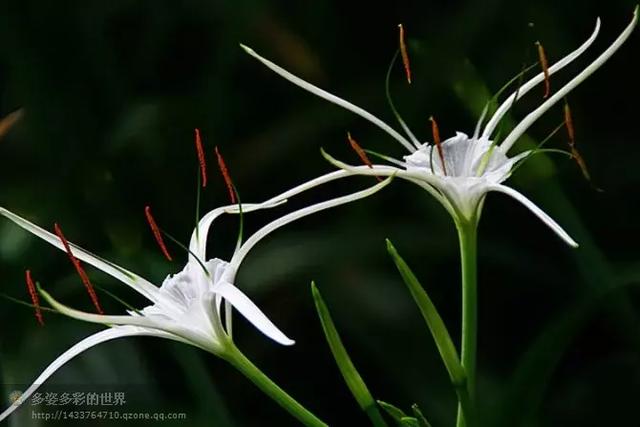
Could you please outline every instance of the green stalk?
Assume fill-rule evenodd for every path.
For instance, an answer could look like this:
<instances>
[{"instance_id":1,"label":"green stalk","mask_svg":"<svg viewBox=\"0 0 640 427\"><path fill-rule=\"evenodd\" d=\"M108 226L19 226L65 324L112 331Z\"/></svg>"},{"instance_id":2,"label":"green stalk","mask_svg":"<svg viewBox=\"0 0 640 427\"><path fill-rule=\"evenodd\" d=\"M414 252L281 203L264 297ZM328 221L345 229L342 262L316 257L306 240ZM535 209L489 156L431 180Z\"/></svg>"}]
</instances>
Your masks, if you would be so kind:
<instances>
[{"instance_id":1,"label":"green stalk","mask_svg":"<svg viewBox=\"0 0 640 427\"><path fill-rule=\"evenodd\" d=\"M471 407L475 407L476 366L477 344L477 222L475 218L469 221L460 220L456 223L460 245L462 284L462 317L461 362L467 376L467 389ZM457 427L464 427L473 423L466 422L462 414L462 406L459 404L457 422Z\"/></svg>"},{"instance_id":2,"label":"green stalk","mask_svg":"<svg viewBox=\"0 0 640 427\"><path fill-rule=\"evenodd\" d=\"M328 427L328 425L319 419L289 395L269 378L247 358L231 342L229 348L223 357L257 386L262 391L270 397L299 421L306 426L311 427Z\"/></svg>"}]
</instances>

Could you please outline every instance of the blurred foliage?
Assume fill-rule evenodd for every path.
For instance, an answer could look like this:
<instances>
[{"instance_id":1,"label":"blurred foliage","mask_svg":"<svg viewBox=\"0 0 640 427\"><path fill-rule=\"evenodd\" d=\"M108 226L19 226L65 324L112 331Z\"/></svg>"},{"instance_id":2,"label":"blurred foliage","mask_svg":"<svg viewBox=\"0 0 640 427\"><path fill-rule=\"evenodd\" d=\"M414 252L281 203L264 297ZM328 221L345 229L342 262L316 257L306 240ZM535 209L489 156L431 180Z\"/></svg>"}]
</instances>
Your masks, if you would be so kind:
<instances>
[{"instance_id":1,"label":"blurred foliage","mask_svg":"<svg viewBox=\"0 0 640 427\"><path fill-rule=\"evenodd\" d=\"M408 88L398 67L392 89L404 117L418 135L429 136L427 117L437 116L443 138L459 130L471 132L486 97L519 71L523 62L535 62L534 41L542 41L551 62L584 41L598 15L604 20L600 38L586 56L594 57L626 26L635 3L631 0L510 2L499 0L456 2L296 2L253 0L113 1L55 2L4 0L0 2L0 116L24 107L24 117L0 142L0 204L47 227L59 221L69 239L158 283L180 266L165 263L146 226L142 208L149 203L162 227L187 241L194 219L197 166L192 138L193 127L201 127L211 161L213 145L220 147L244 201L259 201L331 169L318 153L321 145L342 158L357 161L344 138L349 129L364 147L399 156L402 148L370 124L283 81L240 50L237 42L244 42L289 69L391 121L384 95L384 75L397 43L397 23L403 22L410 38L414 83ZM640 175L636 124L640 38L637 31L617 55L570 96L579 147L602 194L592 190L573 161L542 157L521 167L511 182L553 216L582 244L578 251L567 248L531 214L506 198L489 195L482 220L479 240L480 292L479 397L487 426L637 425L637 391L640 386L639 293L632 285L640 281L637 210ZM307 283L317 280L353 360L375 397L408 408L416 402L434 426L453 425L455 396L428 331L385 250L384 239L389 236L431 294L455 340L459 326L458 254L454 226L441 207L415 186L395 181L391 187L371 198L300 221L270 236L253 251L240 271L238 283L297 344L292 349L276 346L239 319L235 331L239 347L290 393L332 425L365 425L367 421L342 383L316 318ZM106 343L75 359L52 378L51 384L106 384L133 387L151 410L186 411L192 426L296 425L290 417L223 362L195 349L158 340L141 338ZM39 328L30 310L3 300L0 312L0 368L6 396L14 384L27 384L59 353L96 329L91 326L45 313L46 327ZM64 301L86 309L91 306L65 255L0 221L0 292L26 300L23 278L25 268ZM310 192L276 211L247 215L246 226L253 230L283 211L372 183L370 179L352 179ZM210 253L225 259L233 250L238 219L223 219L214 230ZM226 203L225 184L212 173L212 183L204 194L203 210ZM559 106L529 131L531 140L542 139L562 118ZM90 272L96 282L139 306L145 302L102 274ZM535 90L513 112L519 118L541 100ZM583 58L551 81L555 89L589 60ZM13 425L39 426L24 409ZM110 313L123 308L103 298ZM565 147L561 133L550 143Z\"/></svg>"}]
</instances>

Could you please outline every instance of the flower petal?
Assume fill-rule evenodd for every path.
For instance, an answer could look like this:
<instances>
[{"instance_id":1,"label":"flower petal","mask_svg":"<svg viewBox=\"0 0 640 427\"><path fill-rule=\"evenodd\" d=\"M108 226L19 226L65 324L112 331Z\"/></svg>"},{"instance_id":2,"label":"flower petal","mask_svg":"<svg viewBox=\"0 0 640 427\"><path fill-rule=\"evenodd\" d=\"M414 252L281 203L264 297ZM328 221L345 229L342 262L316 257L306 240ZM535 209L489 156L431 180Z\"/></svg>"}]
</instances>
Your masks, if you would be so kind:
<instances>
[{"instance_id":1,"label":"flower petal","mask_svg":"<svg viewBox=\"0 0 640 427\"><path fill-rule=\"evenodd\" d=\"M522 85L506 99L501 104L483 130L482 137L489 139L491 135L506 112L511 108L515 101L520 98L545 79L544 72L541 72ZM592 34L580 47L561 59L551 66L548 70L549 76L560 70L580 56L593 42L599 33L601 19L597 18L595 28Z\"/></svg>"},{"instance_id":2,"label":"flower petal","mask_svg":"<svg viewBox=\"0 0 640 427\"><path fill-rule=\"evenodd\" d=\"M631 22L612 44L597 58L582 71L559 90L557 91L537 108L529 114L522 120L518 124L505 139L500 146L506 153L512 146L527 130L537 119L556 103L561 100L571 91L598 69L621 47L631 34L637 25L639 8L636 6Z\"/></svg>"},{"instance_id":3,"label":"flower petal","mask_svg":"<svg viewBox=\"0 0 640 427\"><path fill-rule=\"evenodd\" d=\"M243 293L236 287L230 283L225 281L220 281L215 286L214 292L220 295L227 301L258 329L264 334L275 341L283 345L293 345L295 342L282 333L255 304Z\"/></svg>"},{"instance_id":4,"label":"flower petal","mask_svg":"<svg viewBox=\"0 0 640 427\"><path fill-rule=\"evenodd\" d=\"M225 213L232 214L238 214L240 210L239 204L234 204L214 209L203 216L198 223L196 228L193 233L190 242L189 249L190 253L189 255L190 261L195 255L203 264L206 260L206 249L208 236L211 225L216 218ZM269 201L259 204L242 204L242 213L263 209L275 207L285 202L287 200L283 198L277 200Z\"/></svg>"},{"instance_id":5,"label":"flower petal","mask_svg":"<svg viewBox=\"0 0 640 427\"><path fill-rule=\"evenodd\" d=\"M0 414L0 422L9 416L24 403L28 400L31 395L52 375L60 368L76 356L85 351L101 343L123 337L147 335L156 335L150 331L142 331L136 328L111 328L94 334L82 340L67 350L50 364L40 375L28 389L8 408Z\"/></svg>"},{"instance_id":6,"label":"flower petal","mask_svg":"<svg viewBox=\"0 0 640 427\"><path fill-rule=\"evenodd\" d=\"M383 188L390 183L392 176L369 188L347 195L312 205L285 215L261 228L250 237L236 252L233 256L230 262L230 272L235 272L244 258L252 247L268 234L281 227L298 219L317 212L364 198L375 193ZM227 281L233 278L227 277Z\"/></svg>"},{"instance_id":7,"label":"flower petal","mask_svg":"<svg viewBox=\"0 0 640 427\"><path fill-rule=\"evenodd\" d=\"M79 320L91 323L95 323L105 325L126 325L142 327L157 327L156 323L143 316L119 315L105 315L90 313L74 309L58 301L54 298L46 291L39 287L39 291L43 298L57 311L69 317Z\"/></svg>"},{"instance_id":8,"label":"flower petal","mask_svg":"<svg viewBox=\"0 0 640 427\"><path fill-rule=\"evenodd\" d=\"M411 152L415 151L414 146L404 137L384 122L367 111L349 102L311 84L296 76L270 61L260 56L252 49L240 43L241 47L249 54L261 62L266 66L278 74L292 83L326 100L342 107L366 119L386 132L403 145Z\"/></svg>"},{"instance_id":9,"label":"flower petal","mask_svg":"<svg viewBox=\"0 0 640 427\"><path fill-rule=\"evenodd\" d=\"M371 167L367 166L356 166L348 164L334 158L323 150L321 150L323 156L333 165L339 168L348 175L391 176L396 176L402 178L415 184L426 190L450 212L450 204L436 189L441 189L443 185L443 180L435 175L397 168L392 166L375 164Z\"/></svg>"},{"instance_id":10,"label":"flower petal","mask_svg":"<svg viewBox=\"0 0 640 427\"><path fill-rule=\"evenodd\" d=\"M75 257L89 264L129 286L153 302L158 302L158 288L143 278L117 265L99 257L70 242L69 243ZM63 244L57 236L49 232L21 217L1 207L0 208L0 215L4 216L22 228L37 236L61 250L65 251Z\"/></svg>"},{"instance_id":11,"label":"flower petal","mask_svg":"<svg viewBox=\"0 0 640 427\"><path fill-rule=\"evenodd\" d=\"M39 290L44 299L56 310L65 315L78 320L105 325L115 325L127 327L135 327L140 330L154 331L156 335L193 345L215 353L216 351L218 342L205 331L194 328L190 325L175 321L168 317L162 316L128 315L101 315L77 310L63 304L56 300L48 293L40 288ZM168 315L172 313L177 316L181 315L180 311L169 305L163 305L161 311L164 311Z\"/></svg>"},{"instance_id":12,"label":"flower petal","mask_svg":"<svg viewBox=\"0 0 640 427\"><path fill-rule=\"evenodd\" d=\"M578 243L573 240L554 220L527 198L517 191L509 187L502 185L494 185L487 187L488 191L497 191L508 195L521 203L537 216L562 239L568 244L573 247L579 247Z\"/></svg>"}]
</instances>

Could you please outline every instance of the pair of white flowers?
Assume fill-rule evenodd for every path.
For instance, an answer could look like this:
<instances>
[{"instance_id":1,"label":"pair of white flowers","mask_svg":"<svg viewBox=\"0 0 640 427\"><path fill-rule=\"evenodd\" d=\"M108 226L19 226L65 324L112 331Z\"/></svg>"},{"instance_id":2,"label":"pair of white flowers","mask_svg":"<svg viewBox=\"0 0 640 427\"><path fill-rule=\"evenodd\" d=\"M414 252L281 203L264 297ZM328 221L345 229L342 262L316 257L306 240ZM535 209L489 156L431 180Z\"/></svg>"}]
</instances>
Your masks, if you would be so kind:
<instances>
[{"instance_id":1,"label":"pair of white flowers","mask_svg":"<svg viewBox=\"0 0 640 427\"><path fill-rule=\"evenodd\" d=\"M388 184L389 179L365 190L310 206L286 215L263 227L237 248L229 263L217 258L206 261L207 238L213 221L222 214L239 214L239 205L230 205L213 210L203 217L194 231L190 241L188 262L180 273L167 277L160 287L125 269L90 253L72 243L73 256L99 269L138 292L150 301L151 305L139 311L131 311L126 315L104 315L82 312L63 305L44 290L39 290L50 305L62 313L79 320L106 325L110 327L86 338L70 348L46 368L22 396L0 415L1 422L28 399L30 395L58 369L77 355L98 344L118 338L137 336L152 336L170 339L195 346L224 358L233 345L230 335L230 318L222 320L222 302L230 304L263 333L280 344L289 345L294 343L272 323L252 301L235 286L236 272L250 249L269 233L286 224L310 214L369 196ZM434 155L435 145L420 142L401 120L404 136L370 113L297 77L244 46L245 50L275 72L297 85L370 121L403 145L410 152L401 160L389 158L390 165L351 166L328 157L340 169L312 180L260 204L243 204L243 213L277 206L298 193L333 180L355 175L397 176L419 185L439 201L451 214L456 222L477 223L486 193L493 191L505 193L522 203L570 245L577 246L576 242L553 220L526 197L503 183L510 175L515 164L530 155L529 150L509 158L508 153L514 144L538 118L604 63L627 39L636 25L639 11L636 7L632 21L614 43L582 71L525 117L499 145L493 143L492 137L500 121L516 101L545 79L544 73L538 74L507 97L485 124L483 113L471 138L462 132L442 142L440 155ZM23 228L62 250L64 246L58 237L1 207L0 214ZM601 26L598 19L594 32L583 45L548 68L549 75L557 72L580 56L595 40Z\"/></svg>"}]
</instances>

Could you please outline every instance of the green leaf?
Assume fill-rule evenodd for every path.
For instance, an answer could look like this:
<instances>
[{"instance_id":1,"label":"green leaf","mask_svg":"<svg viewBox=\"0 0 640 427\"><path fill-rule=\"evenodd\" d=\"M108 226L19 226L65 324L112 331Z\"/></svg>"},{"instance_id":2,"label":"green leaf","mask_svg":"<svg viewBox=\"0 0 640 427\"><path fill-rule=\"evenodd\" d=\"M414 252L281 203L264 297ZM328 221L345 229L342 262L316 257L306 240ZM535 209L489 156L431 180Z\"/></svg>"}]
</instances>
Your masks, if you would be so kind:
<instances>
[{"instance_id":1,"label":"green leaf","mask_svg":"<svg viewBox=\"0 0 640 427\"><path fill-rule=\"evenodd\" d=\"M387 425L377 407L376 403L359 373L353 364L344 346L331 317L328 309L316 285L312 281L311 288L315 304L328 344L340 371L348 387L355 398L359 405L366 413L375 427L386 427Z\"/></svg>"},{"instance_id":2,"label":"green leaf","mask_svg":"<svg viewBox=\"0 0 640 427\"><path fill-rule=\"evenodd\" d=\"M401 418L401 422L402 422L404 426L411 427L420 427L419 423L417 419L413 417L406 416Z\"/></svg>"},{"instance_id":3,"label":"green leaf","mask_svg":"<svg viewBox=\"0 0 640 427\"><path fill-rule=\"evenodd\" d=\"M443 361L453 384L457 386L464 384L466 377L465 371L460 362L459 356L448 331L434 304L407 264L400 256L391 242L387 239L387 249L409 290L420 310L430 330Z\"/></svg>"},{"instance_id":4,"label":"green leaf","mask_svg":"<svg viewBox=\"0 0 640 427\"><path fill-rule=\"evenodd\" d=\"M417 404L413 404L412 406L412 410L415 417L418 421L419 427L432 427L431 425L423 414L418 405Z\"/></svg>"},{"instance_id":5,"label":"green leaf","mask_svg":"<svg viewBox=\"0 0 640 427\"><path fill-rule=\"evenodd\" d=\"M390 417L395 420L398 424L403 425L403 418L405 418L408 416L402 410L395 406L386 402L378 400L377 402Z\"/></svg>"}]
</instances>

